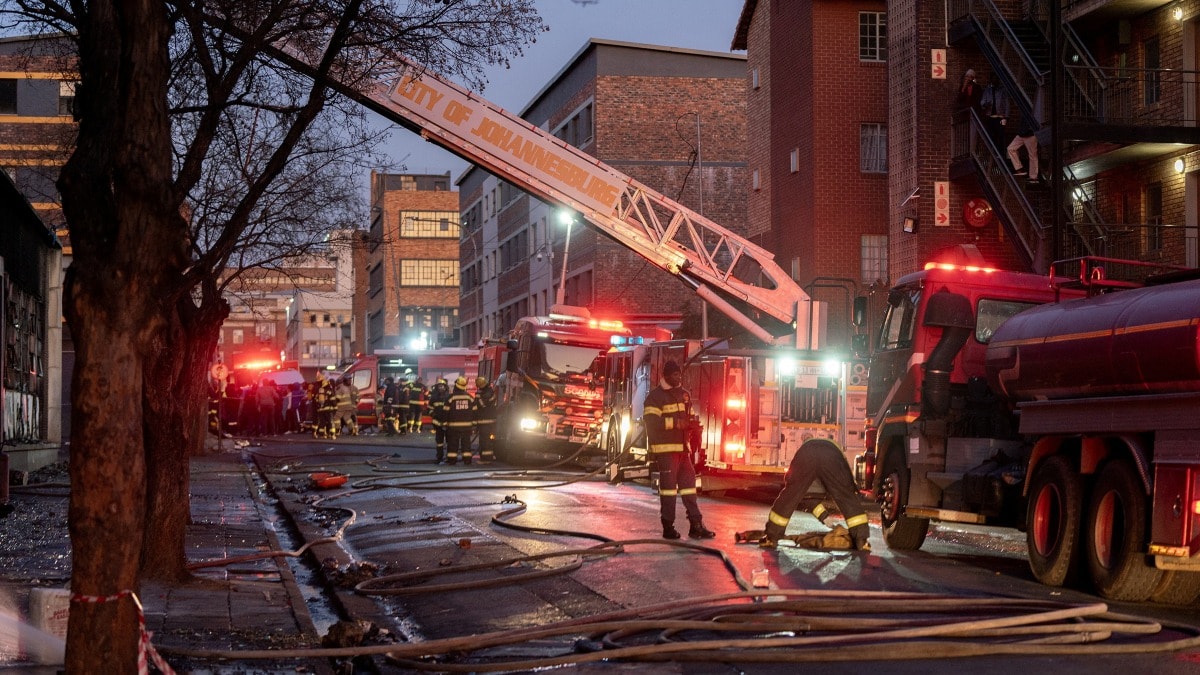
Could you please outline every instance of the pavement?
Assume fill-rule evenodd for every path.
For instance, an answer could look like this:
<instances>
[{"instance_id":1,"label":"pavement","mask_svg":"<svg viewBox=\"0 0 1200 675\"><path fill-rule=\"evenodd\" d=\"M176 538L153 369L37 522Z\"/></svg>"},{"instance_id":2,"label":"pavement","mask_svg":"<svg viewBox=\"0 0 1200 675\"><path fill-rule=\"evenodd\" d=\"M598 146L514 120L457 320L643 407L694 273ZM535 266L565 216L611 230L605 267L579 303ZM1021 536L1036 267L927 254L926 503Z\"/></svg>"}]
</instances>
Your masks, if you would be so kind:
<instances>
[{"instance_id":1,"label":"pavement","mask_svg":"<svg viewBox=\"0 0 1200 675\"><path fill-rule=\"evenodd\" d=\"M139 593L147 628L152 634L151 645L160 651L168 664L176 673L219 674L328 673L351 672L349 661L304 655L305 649L322 647L322 640L304 598L317 595L316 590L297 582L288 561L296 553L280 541L288 536L272 504L274 499L254 468L253 447L235 439L222 439L220 449L211 438L209 453L191 461L191 519L186 538L186 557L198 581L182 586L145 581ZM15 487L10 497L18 515L46 520L27 525L45 535L26 542L3 542L0 562L0 670L15 668L31 673L61 673L61 643L30 629L32 604L47 606L63 598L70 575L70 545L66 525L67 491L65 483L58 488ZM362 436L345 439L347 444L387 446L393 438ZM280 652L281 658L237 659L236 652L271 650ZM60 624L65 632L65 621L42 620L50 628ZM432 435L427 435L432 460ZM325 618L325 629L336 619Z\"/></svg>"}]
</instances>

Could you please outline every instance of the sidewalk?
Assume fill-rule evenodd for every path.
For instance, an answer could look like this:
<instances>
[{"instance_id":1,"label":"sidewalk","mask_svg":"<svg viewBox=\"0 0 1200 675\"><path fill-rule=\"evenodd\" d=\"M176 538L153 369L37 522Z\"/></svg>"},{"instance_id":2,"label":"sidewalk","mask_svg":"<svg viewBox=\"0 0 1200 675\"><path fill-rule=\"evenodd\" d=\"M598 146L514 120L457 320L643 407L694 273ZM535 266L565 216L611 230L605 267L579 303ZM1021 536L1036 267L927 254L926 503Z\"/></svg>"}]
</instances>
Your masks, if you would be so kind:
<instances>
[{"instance_id":1,"label":"sidewalk","mask_svg":"<svg viewBox=\"0 0 1200 675\"><path fill-rule=\"evenodd\" d=\"M286 557L272 556L251 559L266 552L285 550L276 536L271 511L247 466L242 450L226 439L222 453L195 458L191 462L191 522L187 530L186 555L189 564L231 560L236 562L194 569L199 581L180 588L146 581L139 594L154 647L219 652L253 650L280 650L284 657L277 660L227 660L166 655L166 662L178 673L334 673L330 660L322 658L299 658L289 655L290 650L320 647L321 638L315 630L303 594L292 575ZM70 577L70 544L66 526L67 488L63 485L45 489L17 488L10 497L21 514L25 527L34 529L40 536L0 539L0 608L29 622L29 599L31 588L64 588ZM59 673L55 667L30 665L15 646L17 629L11 624L0 624L0 671L14 666L31 673ZM0 519L0 530L9 524Z\"/></svg>"}]
</instances>

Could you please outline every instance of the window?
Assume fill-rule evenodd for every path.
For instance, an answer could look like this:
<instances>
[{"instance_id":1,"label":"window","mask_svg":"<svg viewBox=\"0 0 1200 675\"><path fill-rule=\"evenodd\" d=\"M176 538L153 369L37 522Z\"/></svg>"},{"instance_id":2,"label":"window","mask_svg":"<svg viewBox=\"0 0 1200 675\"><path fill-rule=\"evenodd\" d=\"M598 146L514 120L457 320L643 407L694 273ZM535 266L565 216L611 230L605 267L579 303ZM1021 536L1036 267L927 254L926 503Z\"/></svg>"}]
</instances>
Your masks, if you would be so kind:
<instances>
[{"instance_id":1,"label":"window","mask_svg":"<svg viewBox=\"0 0 1200 675\"><path fill-rule=\"evenodd\" d=\"M231 337L233 344L237 345L244 344L244 333L243 329L233 329Z\"/></svg>"},{"instance_id":2,"label":"window","mask_svg":"<svg viewBox=\"0 0 1200 675\"><path fill-rule=\"evenodd\" d=\"M1144 96L1144 105L1152 105L1158 103L1161 97L1161 74L1159 70L1161 66L1160 44L1158 38L1154 37L1146 40L1143 45L1145 77Z\"/></svg>"},{"instance_id":3,"label":"window","mask_svg":"<svg viewBox=\"0 0 1200 675\"><path fill-rule=\"evenodd\" d=\"M790 173L799 173L799 152L798 148L793 148L790 153L789 158L789 169Z\"/></svg>"},{"instance_id":4,"label":"window","mask_svg":"<svg viewBox=\"0 0 1200 675\"><path fill-rule=\"evenodd\" d=\"M752 173L752 189L756 191L761 190L761 182L760 173L758 169L754 169Z\"/></svg>"},{"instance_id":5,"label":"window","mask_svg":"<svg viewBox=\"0 0 1200 675\"><path fill-rule=\"evenodd\" d=\"M978 303L975 331L975 339L979 342L985 344L989 342L996 329L1007 320L1020 312L1035 306L1035 303L986 299L980 299Z\"/></svg>"},{"instance_id":6,"label":"window","mask_svg":"<svg viewBox=\"0 0 1200 675\"><path fill-rule=\"evenodd\" d=\"M553 131L554 136L573 146L581 147L587 144L594 138L594 126L593 103L589 101L578 109Z\"/></svg>"},{"instance_id":7,"label":"window","mask_svg":"<svg viewBox=\"0 0 1200 675\"><path fill-rule=\"evenodd\" d=\"M880 329L878 344L881 350L889 350L911 348L913 344L915 310L920 301L920 289L894 289L888 295L888 305Z\"/></svg>"},{"instance_id":8,"label":"window","mask_svg":"<svg viewBox=\"0 0 1200 675\"><path fill-rule=\"evenodd\" d=\"M1145 242L1147 253L1161 250L1163 246L1162 187L1161 183L1152 183L1145 188L1145 196L1146 221Z\"/></svg>"},{"instance_id":9,"label":"window","mask_svg":"<svg viewBox=\"0 0 1200 675\"><path fill-rule=\"evenodd\" d=\"M458 260L430 260L401 260L400 286L438 286L455 287L459 286L459 275Z\"/></svg>"},{"instance_id":10,"label":"window","mask_svg":"<svg viewBox=\"0 0 1200 675\"><path fill-rule=\"evenodd\" d=\"M754 89L760 89L760 70L757 66L751 70L751 87Z\"/></svg>"},{"instance_id":11,"label":"window","mask_svg":"<svg viewBox=\"0 0 1200 675\"><path fill-rule=\"evenodd\" d=\"M74 81L60 81L59 86L58 115L71 116L75 113L75 94L78 83Z\"/></svg>"},{"instance_id":12,"label":"window","mask_svg":"<svg viewBox=\"0 0 1200 675\"><path fill-rule=\"evenodd\" d=\"M0 114L17 114L17 79L0 79Z\"/></svg>"},{"instance_id":13,"label":"window","mask_svg":"<svg viewBox=\"0 0 1200 675\"><path fill-rule=\"evenodd\" d=\"M859 12L859 55L860 61L866 61L879 62L887 60L887 22L886 13L880 12Z\"/></svg>"},{"instance_id":14,"label":"window","mask_svg":"<svg viewBox=\"0 0 1200 675\"><path fill-rule=\"evenodd\" d=\"M434 211L401 211L400 216L400 236L405 237L438 238L456 238L460 236L459 216L457 212Z\"/></svg>"},{"instance_id":15,"label":"window","mask_svg":"<svg viewBox=\"0 0 1200 675\"><path fill-rule=\"evenodd\" d=\"M887 255L888 237L884 235L864 235L861 239L861 273L860 280L863 284L868 285L887 280L888 276Z\"/></svg>"},{"instance_id":16,"label":"window","mask_svg":"<svg viewBox=\"0 0 1200 675\"><path fill-rule=\"evenodd\" d=\"M884 124L872 123L860 124L860 170L864 173L887 173L887 128Z\"/></svg>"}]
</instances>

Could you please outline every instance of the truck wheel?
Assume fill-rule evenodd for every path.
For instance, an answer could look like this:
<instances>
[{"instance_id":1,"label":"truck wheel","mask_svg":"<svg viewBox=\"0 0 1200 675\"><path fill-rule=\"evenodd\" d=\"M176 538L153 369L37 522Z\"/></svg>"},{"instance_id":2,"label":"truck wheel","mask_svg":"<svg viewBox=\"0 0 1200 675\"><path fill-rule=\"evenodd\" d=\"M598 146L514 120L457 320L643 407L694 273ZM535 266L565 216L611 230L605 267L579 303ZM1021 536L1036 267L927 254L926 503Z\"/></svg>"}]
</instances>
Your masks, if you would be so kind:
<instances>
[{"instance_id":1,"label":"truck wheel","mask_svg":"<svg viewBox=\"0 0 1200 675\"><path fill-rule=\"evenodd\" d=\"M611 422L605 443L606 457L607 463L612 464L618 464L621 453L621 445L619 433L616 431L617 425Z\"/></svg>"},{"instance_id":2,"label":"truck wheel","mask_svg":"<svg viewBox=\"0 0 1200 675\"><path fill-rule=\"evenodd\" d=\"M1163 573L1150 565L1146 551L1147 513L1147 498L1142 489L1133 466L1125 460L1115 460L1106 464L1100 472L1091 498L1085 525L1086 563L1091 580L1097 593L1107 599L1134 602L1146 600L1156 588Z\"/></svg>"},{"instance_id":3,"label":"truck wheel","mask_svg":"<svg viewBox=\"0 0 1200 675\"><path fill-rule=\"evenodd\" d=\"M908 501L910 474L901 453L893 449L885 458L877 500L880 505L884 537L889 547L898 550L918 550L926 538L929 526L929 520L925 518L912 518L903 514Z\"/></svg>"},{"instance_id":4,"label":"truck wheel","mask_svg":"<svg viewBox=\"0 0 1200 675\"><path fill-rule=\"evenodd\" d=\"M1150 600L1154 602L1182 606L1193 605L1200 597L1200 572L1186 572L1174 570L1163 571L1162 577L1157 586L1150 596Z\"/></svg>"},{"instance_id":5,"label":"truck wheel","mask_svg":"<svg viewBox=\"0 0 1200 675\"><path fill-rule=\"evenodd\" d=\"M1030 484L1028 506L1026 516L1026 534L1029 563L1036 580L1050 586L1061 586L1074 580L1078 573L1081 544L1082 480L1069 461L1063 456L1051 456L1039 464Z\"/></svg>"}]
</instances>

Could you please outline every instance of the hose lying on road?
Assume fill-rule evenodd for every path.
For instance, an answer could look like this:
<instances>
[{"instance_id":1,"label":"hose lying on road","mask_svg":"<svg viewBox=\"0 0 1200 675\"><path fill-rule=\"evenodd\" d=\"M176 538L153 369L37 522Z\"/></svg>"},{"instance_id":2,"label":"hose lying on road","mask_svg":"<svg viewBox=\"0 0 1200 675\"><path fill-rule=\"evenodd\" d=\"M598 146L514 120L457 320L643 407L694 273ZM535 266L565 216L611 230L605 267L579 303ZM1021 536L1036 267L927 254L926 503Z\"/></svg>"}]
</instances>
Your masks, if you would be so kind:
<instances>
[{"instance_id":1,"label":"hose lying on road","mask_svg":"<svg viewBox=\"0 0 1200 675\"><path fill-rule=\"evenodd\" d=\"M1105 603L1079 604L1001 598L863 591L773 590L710 596L622 610L547 625L407 644L293 651L296 657L341 657L385 654L397 664L416 669L449 672L489 672L526 670L601 661L801 662L956 658L991 655L1091 655L1165 652L1200 648L1200 633L1193 627L1171 626L1181 637L1162 636L1160 623L1109 612ZM205 652L160 645L160 653L198 658L277 659L284 653L277 650ZM553 637L563 639L563 653L556 656L513 660L500 657L517 653L520 644L530 643L530 651L542 652Z\"/></svg>"}]
</instances>

